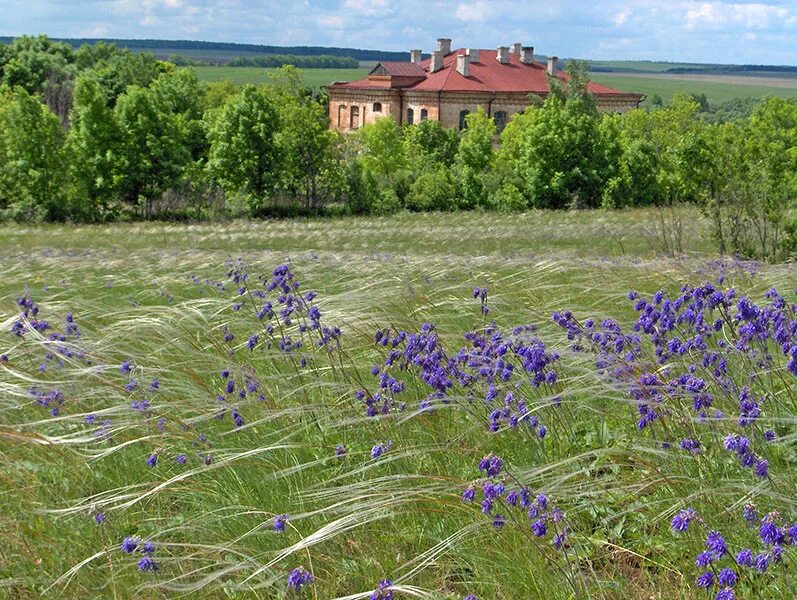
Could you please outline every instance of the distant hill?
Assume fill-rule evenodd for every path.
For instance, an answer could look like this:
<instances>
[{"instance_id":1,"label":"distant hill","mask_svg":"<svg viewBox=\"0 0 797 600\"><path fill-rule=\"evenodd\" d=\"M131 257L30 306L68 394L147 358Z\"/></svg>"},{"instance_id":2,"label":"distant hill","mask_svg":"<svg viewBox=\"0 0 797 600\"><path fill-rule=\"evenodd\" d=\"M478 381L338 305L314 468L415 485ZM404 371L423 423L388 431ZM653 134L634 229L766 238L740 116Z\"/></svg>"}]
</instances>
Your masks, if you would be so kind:
<instances>
[{"instance_id":1,"label":"distant hill","mask_svg":"<svg viewBox=\"0 0 797 600\"><path fill-rule=\"evenodd\" d=\"M101 41L140 52L144 51L153 53L157 58L167 58L171 55L180 55L199 60L226 63L234 58L261 55L330 56L354 58L359 61L408 60L409 52L389 52L363 49L313 46L280 46L180 40L126 39L102 38L51 38L69 44L75 48L85 44L94 44ZM0 43L10 43L13 38L9 36L0 36Z\"/></svg>"}]
</instances>

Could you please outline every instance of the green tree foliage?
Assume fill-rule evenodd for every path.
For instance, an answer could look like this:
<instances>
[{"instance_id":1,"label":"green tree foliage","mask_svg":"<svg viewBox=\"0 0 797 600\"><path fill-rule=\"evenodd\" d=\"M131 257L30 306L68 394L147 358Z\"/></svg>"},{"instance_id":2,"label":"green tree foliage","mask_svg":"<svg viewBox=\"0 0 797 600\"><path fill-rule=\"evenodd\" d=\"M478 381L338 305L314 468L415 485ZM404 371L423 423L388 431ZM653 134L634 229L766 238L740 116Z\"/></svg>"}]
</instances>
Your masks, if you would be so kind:
<instances>
[{"instance_id":1,"label":"green tree foliage","mask_svg":"<svg viewBox=\"0 0 797 600\"><path fill-rule=\"evenodd\" d=\"M12 92L0 89L0 207L6 215L19 220L43 220L58 221L66 219L69 215L65 194L66 173L63 148L64 133L58 118L38 99L30 94L21 86Z\"/></svg>"},{"instance_id":2,"label":"green tree foliage","mask_svg":"<svg viewBox=\"0 0 797 600\"><path fill-rule=\"evenodd\" d=\"M406 205L410 210L419 211L429 211L433 210L448 211L457 209L457 186L449 169L439 168L422 174L412 185L406 198Z\"/></svg>"},{"instance_id":3,"label":"green tree foliage","mask_svg":"<svg viewBox=\"0 0 797 600\"><path fill-rule=\"evenodd\" d=\"M121 133L121 142L115 155L114 168L115 187L121 199L132 206L142 206L145 218L151 215L152 202L178 180L191 161L191 153L182 135L180 119L178 114L173 113L167 101L153 89L132 86L118 100L114 109L115 118Z\"/></svg>"},{"instance_id":4,"label":"green tree foliage","mask_svg":"<svg viewBox=\"0 0 797 600\"><path fill-rule=\"evenodd\" d=\"M431 169L436 169L442 166L449 167L453 165L459 145L459 134L455 129L445 128L437 121L425 120L415 125L406 127L403 132L404 150L407 158L408 166L413 172L420 172Z\"/></svg>"},{"instance_id":5,"label":"green tree foliage","mask_svg":"<svg viewBox=\"0 0 797 600\"><path fill-rule=\"evenodd\" d=\"M703 181L708 182L708 192L705 204L706 213L712 218L714 236L721 252L730 252L750 257L761 257L771 260L786 259L797 251L793 234L797 221L789 217L789 211L794 208L797 200L797 102L772 97L756 109L748 122L721 125L712 129L704 162L708 166L703 173Z\"/></svg>"},{"instance_id":6,"label":"green tree foliage","mask_svg":"<svg viewBox=\"0 0 797 600\"><path fill-rule=\"evenodd\" d=\"M316 102L302 102L294 100L285 102L280 108L280 117L281 127L275 137L278 153L282 160L280 172L281 186L295 196L303 199L306 208L318 208L323 200L322 190L319 186L319 180L324 170L338 168L332 153L332 146L335 136L328 128L326 111Z\"/></svg>"},{"instance_id":7,"label":"green tree foliage","mask_svg":"<svg viewBox=\"0 0 797 600\"><path fill-rule=\"evenodd\" d=\"M568 68L569 78L567 86L563 87L551 81L552 92L539 108L528 108L524 115L512 119L501 136L502 146L499 159L510 165L510 179L517 188L523 191L529 205L540 208L595 207L600 205L605 183L615 175L618 155L620 150L610 129L603 126L603 116L598 112L594 98L587 91L587 80L582 66L570 64Z\"/></svg>"},{"instance_id":8,"label":"green tree foliage","mask_svg":"<svg viewBox=\"0 0 797 600\"><path fill-rule=\"evenodd\" d=\"M10 87L21 87L31 94L38 94L42 93L48 80L54 76L59 79L68 78L75 74L75 54L72 48L67 44L50 40L46 35L33 37L25 36L14 39L0 54L0 83L4 83Z\"/></svg>"},{"instance_id":9,"label":"green tree foliage","mask_svg":"<svg viewBox=\"0 0 797 600\"><path fill-rule=\"evenodd\" d=\"M484 181L492 166L493 158L493 144L496 133L495 124L482 107L478 107L476 111L466 116L466 128L462 135L455 160L457 169L460 203L462 207L470 209L487 205L488 191Z\"/></svg>"},{"instance_id":10,"label":"green tree foliage","mask_svg":"<svg viewBox=\"0 0 797 600\"><path fill-rule=\"evenodd\" d=\"M248 196L251 209L256 212L263 208L267 199L273 192L279 180L279 170L281 163L275 135L279 129L278 111L268 94L250 85L244 87L241 94L230 98L210 125L208 135L210 142L208 165L209 171L228 193L242 193Z\"/></svg>"},{"instance_id":11,"label":"green tree foliage","mask_svg":"<svg viewBox=\"0 0 797 600\"><path fill-rule=\"evenodd\" d=\"M157 61L152 54L137 54L125 49L111 52L107 58L99 60L90 71L92 77L96 79L104 91L108 105L112 107L116 104L117 99L131 86L147 87L163 72L169 68L168 64Z\"/></svg>"},{"instance_id":12,"label":"green tree foliage","mask_svg":"<svg viewBox=\"0 0 797 600\"><path fill-rule=\"evenodd\" d=\"M378 177L382 177L389 181L393 175L407 167L401 128L392 118L382 118L361 128L358 133L363 149L362 161L365 169Z\"/></svg>"},{"instance_id":13,"label":"green tree foliage","mask_svg":"<svg viewBox=\"0 0 797 600\"><path fill-rule=\"evenodd\" d=\"M72 194L78 217L84 220L104 220L108 214L115 189L114 184L114 166L119 151L121 132L112 110L107 106L105 94L97 81L91 77L79 77L76 83L71 125L67 138L70 177L72 182Z\"/></svg>"}]
</instances>

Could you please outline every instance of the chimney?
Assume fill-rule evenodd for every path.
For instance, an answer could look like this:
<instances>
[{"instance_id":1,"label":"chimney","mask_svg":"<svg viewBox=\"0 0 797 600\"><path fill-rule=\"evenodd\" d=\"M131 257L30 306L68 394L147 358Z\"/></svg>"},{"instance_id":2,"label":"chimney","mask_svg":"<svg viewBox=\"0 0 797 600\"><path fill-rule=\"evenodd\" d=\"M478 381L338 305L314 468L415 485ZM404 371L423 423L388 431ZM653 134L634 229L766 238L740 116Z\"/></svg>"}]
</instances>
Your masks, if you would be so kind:
<instances>
[{"instance_id":1,"label":"chimney","mask_svg":"<svg viewBox=\"0 0 797 600\"><path fill-rule=\"evenodd\" d=\"M550 76L555 76L557 68L558 57L554 56L550 56L548 59L548 64L547 71Z\"/></svg>"},{"instance_id":2,"label":"chimney","mask_svg":"<svg viewBox=\"0 0 797 600\"><path fill-rule=\"evenodd\" d=\"M451 43L453 41L449 38L438 38L437 40L438 46L438 50L442 53L443 57L451 52Z\"/></svg>"},{"instance_id":3,"label":"chimney","mask_svg":"<svg viewBox=\"0 0 797 600\"><path fill-rule=\"evenodd\" d=\"M467 49L466 54L469 58L471 63L480 63L480 54L479 49Z\"/></svg>"},{"instance_id":4,"label":"chimney","mask_svg":"<svg viewBox=\"0 0 797 600\"><path fill-rule=\"evenodd\" d=\"M522 47L520 55L520 62L528 65L533 64L534 60L533 56L534 52L534 47Z\"/></svg>"},{"instance_id":5,"label":"chimney","mask_svg":"<svg viewBox=\"0 0 797 600\"><path fill-rule=\"evenodd\" d=\"M437 72L443 68L443 53L439 50L435 50L432 54L429 69L431 73Z\"/></svg>"},{"instance_id":6,"label":"chimney","mask_svg":"<svg viewBox=\"0 0 797 600\"><path fill-rule=\"evenodd\" d=\"M467 55L457 55L457 71L464 77L470 77L470 57Z\"/></svg>"},{"instance_id":7,"label":"chimney","mask_svg":"<svg viewBox=\"0 0 797 600\"><path fill-rule=\"evenodd\" d=\"M514 43L511 48L510 52L514 54L521 54L522 44L520 43Z\"/></svg>"},{"instance_id":8,"label":"chimney","mask_svg":"<svg viewBox=\"0 0 797 600\"><path fill-rule=\"evenodd\" d=\"M496 57L500 63L505 64L509 62L509 48L501 46L497 48L497 52Z\"/></svg>"},{"instance_id":9,"label":"chimney","mask_svg":"<svg viewBox=\"0 0 797 600\"><path fill-rule=\"evenodd\" d=\"M422 50L418 49L414 49L410 51L410 62L413 63L420 64L420 63L422 59Z\"/></svg>"}]
</instances>

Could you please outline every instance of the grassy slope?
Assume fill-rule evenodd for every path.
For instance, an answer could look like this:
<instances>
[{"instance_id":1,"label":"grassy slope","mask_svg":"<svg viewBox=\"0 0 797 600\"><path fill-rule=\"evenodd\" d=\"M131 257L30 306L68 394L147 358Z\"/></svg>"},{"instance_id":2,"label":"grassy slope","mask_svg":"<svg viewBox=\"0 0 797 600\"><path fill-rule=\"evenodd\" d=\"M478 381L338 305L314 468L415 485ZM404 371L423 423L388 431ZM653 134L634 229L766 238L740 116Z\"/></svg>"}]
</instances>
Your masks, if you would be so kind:
<instances>
[{"instance_id":1,"label":"grassy slope","mask_svg":"<svg viewBox=\"0 0 797 600\"><path fill-rule=\"evenodd\" d=\"M228 80L238 84L257 84L265 81L268 69L253 67L211 67L203 66L194 68L200 80L212 82ZM336 81L349 81L364 77L368 71L363 69L302 69L307 84L315 89Z\"/></svg>"},{"instance_id":2,"label":"grassy slope","mask_svg":"<svg viewBox=\"0 0 797 600\"><path fill-rule=\"evenodd\" d=\"M591 557L579 565L594 598L696 597L691 564L701 539L675 539L668 533L668 518L689 494L696 506L725 507L736 490L702 499L697 490L706 471L694 472L680 459L657 459L656 441L635 436L635 418L622 396L604 389L578 361L563 370L558 390L566 403L554 413L543 395L536 410L552 427L544 445L511 431L486 435L482 408L463 403L417 419L363 419L361 407L351 405L352 390L314 358L313 369L299 375L276 353L230 355L219 341L221 324L228 324L242 345L253 328L251 314L230 312L235 286L222 293L191 282L189 275L220 280L228 258L242 256L257 274L289 259L305 289L317 290L325 318L344 327L347 353L339 368L373 386L368 370L380 357L370 340L375 328L388 325L416 329L422 321L434 321L446 343L458 344L461 333L482 322L469 291L476 285L489 287L492 314L502 326L534 322L554 348L566 353L566 344L549 324L550 311L566 307L581 315L611 316L627 324L634 314L624 296L631 287L648 292L716 276L703 220L692 214L685 233L692 258L676 261L659 256L649 232L655 211L424 215L353 219L223 223L202 225L136 224L101 227L0 227L0 263L7 265L0 286L0 324L18 314L14 301L27 285L54 324L72 309L84 333L79 343L110 368L97 371L71 364L40 375L14 336L2 333L0 351L12 355L9 371L1 363L0 452L5 462L0 497L0 530L4 539L0 575L11 597L35 597L73 565L98 553L68 584L57 583L65 598L127 596L137 589L139 598L173 597L178 584L190 591L201 577L210 578L202 598L282 598L286 571L300 563L313 570L319 581L307 598L324 599L370 590L381 577L401 578L419 564L424 568L403 581L430 591L423 598L459 600L468 592L490 600L573 598L566 579L578 554ZM573 548L567 563L552 562L550 541L539 545L521 526L494 532L476 508L461 504L458 493L477 474L474 464L489 450L502 455L523 480L566 505L575 524L594 523L594 535ZM235 432L226 419L216 421L219 370L232 363L255 368L269 398L238 402L248 426ZM84 431L80 415L103 408L116 429L111 443L42 446L34 443L38 431L65 439ZM149 420L131 410L117 365L131 357L142 385L157 375L162 385ZM116 549L127 534L158 541L159 574L136 574L133 560ZM29 401L25 391L36 378L59 382L68 396L60 422ZM755 279L729 264L728 280L760 295L772 284L794 285L788 268L763 268ZM100 529L92 522L99 505L81 499L110 489L107 524ZM135 497L172 477L165 489L127 508L118 508L124 491ZM366 458L372 444L387 440L395 442L387 461L371 463ZM273 515L290 513L292 527L282 536L270 532ZM333 537L308 547L301 540L330 522ZM447 540L442 555L415 563L412 558ZM346 444L349 456L343 463L328 459L336 443ZM289 556L268 567L269 559L288 544L299 544ZM162 451L157 469L146 468L144 460L151 451ZM647 461L658 460L670 479L663 483ZM344 532L343 517L371 521ZM189 454L186 468L173 463L177 450ZM132 442L104 456L95 454L125 440ZM168 418L164 434L153 425L160 414ZM607 512L607 502L630 512L625 516ZM206 433L212 446L196 445L198 431ZM39 511L55 508L72 509L61 517ZM215 456L211 468L201 466L204 453ZM173 586L164 593L139 584Z\"/></svg>"},{"instance_id":3,"label":"grassy slope","mask_svg":"<svg viewBox=\"0 0 797 600\"><path fill-rule=\"evenodd\" d=\"M731 83L712 81L697 81L679 78L675 75L670 78L652 78L643 76L621 75L594 73L591 78L597 82L623 91L645 93L649 98L656 94L660 95L666 102L675 92L682 92L690 94L706 94L710 105L740 97L762 98L769 95L787 97L797 97L797 88L790 88L761 85L749 85L735 82Z\"/></svg>"}]
</instances>

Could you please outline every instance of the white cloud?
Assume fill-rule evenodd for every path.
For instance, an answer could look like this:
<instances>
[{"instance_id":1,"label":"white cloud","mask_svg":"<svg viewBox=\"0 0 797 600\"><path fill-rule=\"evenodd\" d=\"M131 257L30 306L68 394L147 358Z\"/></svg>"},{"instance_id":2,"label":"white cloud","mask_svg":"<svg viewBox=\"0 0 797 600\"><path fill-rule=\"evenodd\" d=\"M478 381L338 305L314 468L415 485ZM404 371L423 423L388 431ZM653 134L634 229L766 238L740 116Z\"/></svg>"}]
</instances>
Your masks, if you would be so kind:
<instances>
[{"instance_id":1,"label":"white cloud","mask_svg":"<svg viewBox=\"0 0 797 600\"><path fill-rule=\"evenodd\" d=\"M615 27L619 27L626 23L633 13L627 8L615 14L612 18L612 22Z\"/></svg>"},{"instance_id":2,"label":"white cloud","mask_svg":"<svg viewBox=\"0 0 797 600\"><path fill-rule=\"evenodd\" d=\"M724 2L710 2L696 3L687 3L687 9L685 15L685 26L690 31L698 28L721 29L731 26L741 26L748 29L765 29L769 27L776 21L784 21L789 15L789 10L772 4L756 3L750 3L736 4Z\"/></svg>"},{"instance_id":3,"label":"white cloud","mask_svg":"<svg viewBox=\"0 0 797 600\"><path fill-rule=\"evenodd\" d=\"M360 16L370 16L374 17L384 15L390 8L390 0L344 0L342 9L347 15Z\"/></svg>"},{"instance_id":4,"label":"white cloud","mask_svg":"<svg viewBox=\"0 0 797 600\"><path fill-rule=\"evenodd\" d=\"M456 18L461 21L476 22L484 21L488 13L490 8L488 4L485 0L476 0L475 2L463 3L458 4L455 12Z\"/></svg>"},{"instance_id":5,"label":"white cloud","mask_svg":"<svg viewBox=\"0 0 797 600\"><path fill-rule=\"evenodd\" d=\"M323 27L335 29L339 29L343 28L346 24L346 19L339 15L326 15L317 17L316 21L319 25Z\"/></svg>"}]
</instances>

